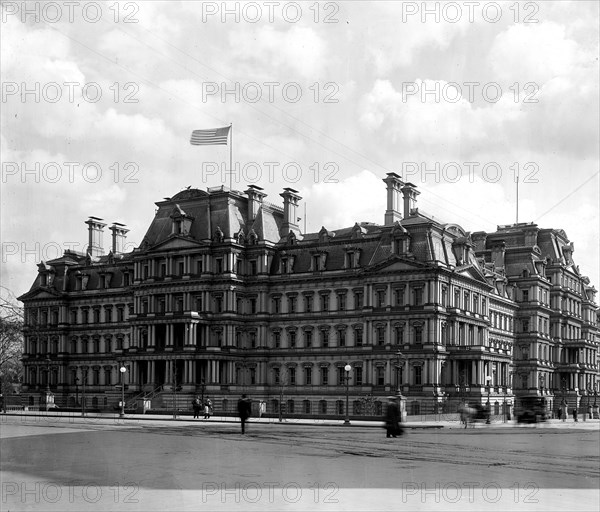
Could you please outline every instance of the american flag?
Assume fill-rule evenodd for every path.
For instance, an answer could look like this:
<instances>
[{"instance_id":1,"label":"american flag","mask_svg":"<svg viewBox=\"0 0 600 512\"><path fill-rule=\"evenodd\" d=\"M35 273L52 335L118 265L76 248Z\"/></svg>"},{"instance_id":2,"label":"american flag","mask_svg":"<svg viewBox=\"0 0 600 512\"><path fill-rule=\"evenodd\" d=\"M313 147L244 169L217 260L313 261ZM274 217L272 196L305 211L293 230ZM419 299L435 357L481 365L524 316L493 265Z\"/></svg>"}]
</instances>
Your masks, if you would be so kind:
<instances>
[{"instance_id":1,"label":"american flag","mask_svg":"<svg viewBox=\"0 0 600 512\"><path fill-rule=\"evenodd\" d=\"M226 126L228 127L200 130L194 130L191 136L190 143L193 145L227 145L227 140L231 126Z\"/></svg>"}]
</instances>

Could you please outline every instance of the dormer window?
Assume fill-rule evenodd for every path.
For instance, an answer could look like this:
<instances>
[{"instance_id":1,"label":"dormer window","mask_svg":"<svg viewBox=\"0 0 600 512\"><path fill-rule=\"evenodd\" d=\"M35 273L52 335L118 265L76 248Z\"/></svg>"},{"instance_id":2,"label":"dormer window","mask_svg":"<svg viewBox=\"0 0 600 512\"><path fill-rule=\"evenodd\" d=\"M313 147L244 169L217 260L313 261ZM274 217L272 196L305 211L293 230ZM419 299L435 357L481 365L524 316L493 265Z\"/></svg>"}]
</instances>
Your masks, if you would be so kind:
<instances>
[{"instance_id":1,"label":"dormer window","mask_svg":"<svg viewBox=\"0 0 600 512\"><path fill-rule=\"evenodd\" d=\"M179 205L175 205L172 211L170 216L172 220L172 234L177 235L188 235L190 231L191 225L194 218L183 211Z\"/></svg>"}]
</instances>

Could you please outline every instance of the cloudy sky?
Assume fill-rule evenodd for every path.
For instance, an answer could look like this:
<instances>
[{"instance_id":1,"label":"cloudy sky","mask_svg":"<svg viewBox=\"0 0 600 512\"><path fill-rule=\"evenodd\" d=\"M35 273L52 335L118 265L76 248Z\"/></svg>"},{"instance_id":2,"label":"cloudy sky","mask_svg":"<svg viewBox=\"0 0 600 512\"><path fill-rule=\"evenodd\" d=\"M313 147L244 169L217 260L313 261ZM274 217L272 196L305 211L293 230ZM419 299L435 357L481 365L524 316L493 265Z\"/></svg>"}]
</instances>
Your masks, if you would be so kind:
<instances>
[{"instance_id":1,"label":"cloudy sky","mask_svg":"<svg viewBox=\"0 0 600 512\"><path fill-rule=\"evenodd\" d=\"M299 212L309 231L340 228L358 221L384 222L386 172L396 172L420 187L419 208L443 221L461 224L467 231L490 230L516 221L516 173L520 174L518 221L564 229L575 246L575 260L599 289L599 205L598 2L527 2L431 2L195 2L2 2L1 40L2 108L1 128L2 170L2 285L19 294L30 288L39 260L56 258L66 248L85 250L88 215L127 224L132 247L139 244L152 219L156 202L189 186L203 188L231 183L239 191L254 183L266 189L267 201L279 204L282 187L296 188L304 199ZM229 146L196 147L188 144L192 129L222 127L233 123L233 159L238 171L231 177L222 171L229 167ZM103 244L110 246L108 229Z\"/></svg>"}]
</instances>

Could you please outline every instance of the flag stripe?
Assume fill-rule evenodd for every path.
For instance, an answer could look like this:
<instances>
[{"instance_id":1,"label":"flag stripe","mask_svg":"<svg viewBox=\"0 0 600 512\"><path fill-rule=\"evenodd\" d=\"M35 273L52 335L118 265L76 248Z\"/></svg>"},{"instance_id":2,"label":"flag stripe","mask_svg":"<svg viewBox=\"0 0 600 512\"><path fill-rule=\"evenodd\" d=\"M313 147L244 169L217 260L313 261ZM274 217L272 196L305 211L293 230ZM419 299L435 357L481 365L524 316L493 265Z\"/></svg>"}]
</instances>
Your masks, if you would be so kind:
<instances>
[{"instance_id":1,"label":"flag stripe","mask_svg":"<svg viewBox=\"0 0 600 512\"><path fill-rule=\"evenodd\" d=\"M228 137L231 126L227 126L227 127L211 129L195 130L192 133L190 141L191 145L227 145L228 141Z\"/></svg>"}]
</instances>

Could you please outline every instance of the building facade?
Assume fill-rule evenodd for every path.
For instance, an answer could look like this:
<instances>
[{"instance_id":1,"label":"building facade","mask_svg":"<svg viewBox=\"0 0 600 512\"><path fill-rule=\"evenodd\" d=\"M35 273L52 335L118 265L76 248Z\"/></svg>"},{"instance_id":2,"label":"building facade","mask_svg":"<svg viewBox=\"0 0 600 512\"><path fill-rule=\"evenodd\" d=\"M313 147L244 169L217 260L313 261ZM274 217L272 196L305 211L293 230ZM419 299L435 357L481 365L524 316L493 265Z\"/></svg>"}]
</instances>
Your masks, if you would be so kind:
<instances>
[{"instance_id":1,"label":"building facade","mask_svg":"<svg viewBox=\"0 0 600 512\"><path fill-rule=\"evenodd\" d=\"M118 222L111 225L112 247L106 255L101 238L106 224L92 216L88 221L89 243L86 255L68 251L60 258L38 264L38 275L30 291L22 296L26 314L23 395L28 404L37 405L50 390L59 406L77 406L85 396L86 407L111 409L117 407L123 390L114 388L125 382L127 402L146 396L154 409L187 408L194 395L210 396L218 412L232 412L242 392L267 403L267 413L293 415L344 415L348 393L350 415L379 415L386 395L403 393L409 414L451 411L461 401L489 403L493 413L500 414L521 397L543 396L552 411L558 396L573 405L593 395L598 379L598 313L594 289L572 261L573 246L561 230L541 229L532 223L502 226L494 233L467 233L458 225L441 223L417 208L418 188L392 172L383 180L388 192L383 225L363 222L341 229L302 234L297 223L298 192L287 187L281 194L283 207L267 203L262 188L252 185L243 193L222 187L185 190L158 203L156 213L139 248L123 253L127 228Z\"/></svg>"}]
</instances>

